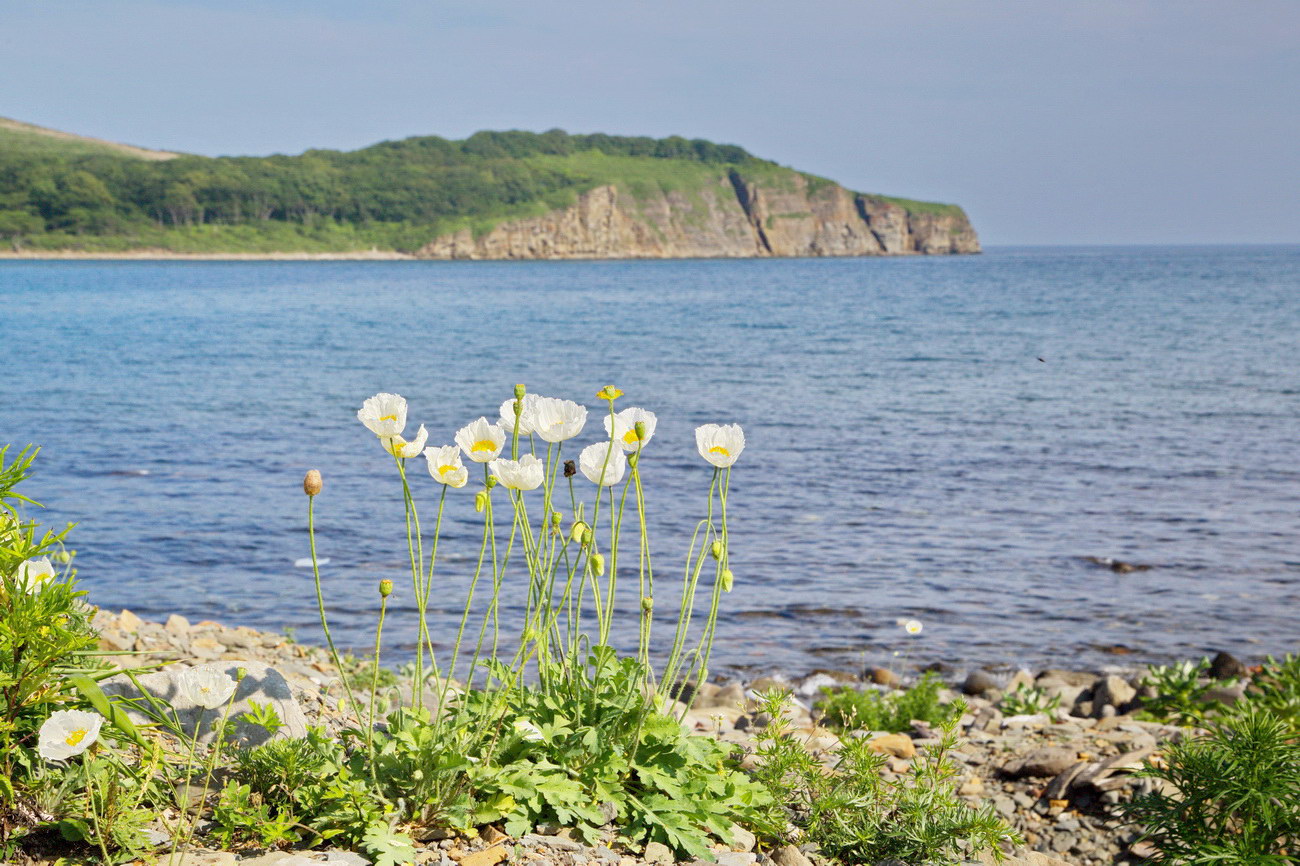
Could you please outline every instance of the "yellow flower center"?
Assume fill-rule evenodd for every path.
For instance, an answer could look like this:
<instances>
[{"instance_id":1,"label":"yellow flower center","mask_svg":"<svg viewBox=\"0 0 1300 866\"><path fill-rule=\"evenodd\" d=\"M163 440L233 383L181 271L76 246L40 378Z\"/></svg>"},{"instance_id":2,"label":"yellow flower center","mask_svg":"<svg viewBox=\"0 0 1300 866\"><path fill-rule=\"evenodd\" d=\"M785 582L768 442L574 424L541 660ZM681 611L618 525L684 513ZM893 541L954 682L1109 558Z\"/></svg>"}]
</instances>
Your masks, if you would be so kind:
<instances>
[{"instance_id":1,"label":"yellow flower center","mask_svg":"<svg viewBox=\"0 0 1300 866\"><path fill-rule=\"evenodd\" d=\"M496 450L496 443L491 440L480 440L473 443L471 447L471 452L488 451Z\"/></svg>"},{"instance_id":2,"label":"yellow flower center","mask_svg":"<svg viewBox=\"0 0 1300 866\"><path fill-rule=\"evenodd\" d=\"M718 445L710 448L708 453L719 454L726 456L730 456L729 450L722 446Z\"/></svg>"},{"instance_id":3,"label":"yellow flower center","mask_svg":"<svg viewBox=\"0 0 1300 866\"><path fill-rule=\"evenodd\" d=\"M448 464L438 467L438 473L443 476L455 472L458 467L457 466Z\"/></svg>"},{"instance_id":4,"label":"yellow flower center","mask_svg":"<svg viewBox=\"0 0 1300 866\"><path fill-rule=\"evenodd\" d=\"M635 444L638 440L635 430L629 430L623 437L623 441L629 444Z\"/></svg>"},{"instance_id":5,"label":"yellow flower center","mask_svg":"<svg viewBox=\"0 0 1300 866\"><path fill-rule=\"evenodd\" d=\"M79 729L69 733L64 742L70 747L75 747L84 739L88 732L88 729Z\"/></svg>"},{"instance_id":6,"label":"yellow flower center","mask_svg":"<svg viewBox=\"0 0 1300 866\"><path fill-rule=\"evenodd\" d=\"M387 415L379 417L378 421L396 421L398 416L394 415Z\"/></svg>"}]
</instances>

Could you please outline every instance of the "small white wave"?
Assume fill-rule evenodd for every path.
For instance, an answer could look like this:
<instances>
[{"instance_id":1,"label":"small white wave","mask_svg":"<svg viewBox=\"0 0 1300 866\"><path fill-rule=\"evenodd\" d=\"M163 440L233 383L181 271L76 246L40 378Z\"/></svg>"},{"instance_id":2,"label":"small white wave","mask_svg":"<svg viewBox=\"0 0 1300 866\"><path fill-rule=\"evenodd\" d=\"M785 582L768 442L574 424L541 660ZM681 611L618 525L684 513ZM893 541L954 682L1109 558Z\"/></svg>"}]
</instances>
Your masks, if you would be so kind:
<instances>
[{"instance_id":1,"label":"small white wave","mask_svg":"<svg viewBox=\"0 0 1300 866\"><path fill-rule=\"evenodd\" d=\"M309 557L304 557L296 560L295 559L294 566L298 568L308 568L312 567L312 559ZM322 566L329 564L330 560L327 556L324 558L318 558L317 563Z\"/></svg>"}]
</instances>

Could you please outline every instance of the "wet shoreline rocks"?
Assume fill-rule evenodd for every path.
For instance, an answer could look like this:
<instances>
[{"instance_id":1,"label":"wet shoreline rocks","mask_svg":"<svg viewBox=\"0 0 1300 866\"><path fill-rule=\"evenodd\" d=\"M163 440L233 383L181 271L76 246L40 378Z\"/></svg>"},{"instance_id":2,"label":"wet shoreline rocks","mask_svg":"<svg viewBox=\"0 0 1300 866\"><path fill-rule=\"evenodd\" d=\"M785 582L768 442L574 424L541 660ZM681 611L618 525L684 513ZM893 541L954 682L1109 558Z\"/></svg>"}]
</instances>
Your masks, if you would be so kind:
<instances>
[{"instance_id":1,"label":"wet shoreline rocks","mask_svg":"<svg viewBox=\"0 0 1300 866\"><path fill-rule=\"evenodd\" d=\"M968 706L958 725L962 743L950 756L960 773L959 795L972 805L988 803L1026 838L1027 847L1007 862L1015 866L1089 866L1144 862L1150 853L1138 841L1139 832L1119 819L1116 805L1159 784L1133 773L1168 743L1188 735L1188 729L1135 718L1144 696L1140 670L1091 672L1050 670L1001 674L975 670L940 691L941 700L963 699ZM199 663L258 671L250 693L239 698L264 702L273 696L282 715L294 720L291 734L310 724L336 731L345 723L340 707L341 680L324 649L295 643L286 636L172 616L164 623L147 622L130 612L95 614L101 647L115 663L136 667L163 661L171 662L148 688L165 694L169 673ZM747 682L689 684L679 696L684 725L694 731L752 751L754 732L768 721L757 710L756 693L773 687L789 690L794 698L788 711L799 736L828 765L840 746L839 735L824 725L815 704L825 687L885 691L902 687L903 675L882 668L862 671L819 671L797 679L771 675ZM511 841L490 828L480 838L427 840L418 862L440 866L493 866L502 860L558 866L666 866L673 858L653 845L637 854L580 844L560 829ZM921 721L903 732L869 731L873 749L886 757L882 773L895 778L908 772L919 752L938 743L938 732ZM297 866L314 862L365 863L352 852L261 852L239 858L229 852L211 852L209 861L188 854L185 863L239 863L254 866ZM755 851L752 839L717 853L723 866L819 866L817 852L790 847L773 851ZM1033 689L1054 702L1051 712L1017 715L1002 712L1000 701L1018 688ZM1234 658L1216 660L1217 670L1238 674L1246 671Z\"/></svg>"}]
</instances>

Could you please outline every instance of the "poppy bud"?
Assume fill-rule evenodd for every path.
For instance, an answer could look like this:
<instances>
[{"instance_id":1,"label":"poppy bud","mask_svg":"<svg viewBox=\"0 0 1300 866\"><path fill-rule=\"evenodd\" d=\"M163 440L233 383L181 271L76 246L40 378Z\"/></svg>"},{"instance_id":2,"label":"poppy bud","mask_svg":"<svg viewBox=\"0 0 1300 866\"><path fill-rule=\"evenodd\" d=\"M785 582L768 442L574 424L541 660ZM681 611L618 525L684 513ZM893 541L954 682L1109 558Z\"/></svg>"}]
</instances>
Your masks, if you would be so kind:
<instances>
[{"instance_id":1,"label":"poppy bud","mask_svg":"<svg viewBox=\"0 0 1300 866\"><path fill-rule=\"evenodd\" d=\"M597 553L593 553L590 558L592 571L598 577L603 576L605 571L605 560L602 554Z\"/></svg>"},{"instance_id":2,"label":"poppy bud","mask_svg":"<svg viewBox=\"0 0 1300 866\"><path fill-rule=\"evenodd\" d=\"M248 676L248 670L243 667L237 667L236 674L235 678L236 682L240 682Z\"/></svg>"},{"instance_id":3,"label":"poppy bud","mask_svg":"<svg viewBox=\"0 0 1300 866\"><path fill-rule=\"evenodd\" d=\"M551 520L553 528L557 529L560 527L562 520L562 514L558 511L552 511Z\"/></svg>"},{"instance_id":4,"label":"poppy bud","mask_svg":"<svg viewBox=\"0 0 1300 866\"><path fill-rule=\"evenodd\" d=\"M714 541L711 546L711 555L716 560L721 560L725 552L725 547L721 541Z\"/></svg>"},{"instance_id":5,"label":"poppy bud","mask_svg":"<svg viewBox=\"0 0 1300 866\"><path fill-rule=\"evenodd\" d=\"M589 528L585 522L576 520L572 527L570 535L571 540L575 543L585 543L585 536Z\"/></svg>"},{"instance_id":6,"label":"poppy bud","mask_svg":"<svg viewBox=\"0 0 1300 866\"><path fill-rule=\"evenodd\" d=\"M393 592L393 581L389 579L384 579L379 582L379 592L382 598L386 598Z\"/></svg>"},{"instance_id":7,"label":"poppy bud","mask_svg":"<svg viewBox=\"0 0 1300 866\"><path fill-rule=\"evenodd\" d=\"M589 527L585 527L582 538L582 543L589 546L593 543L594 537L594 531Z\"/></svg>"},{"instance_id":8,"label":"poppy bud","mask_svg":"<svg viewBox=\"0 0 1300 866\"><path fill-rule=\"evenodd\" d=\"M485 485L488 490L493 488L499 483L499 479L494 475L490 475L486 480Z\"/></svg>"},{"instance_id":9,"label":"poppy bud","mask_svg":"<svg viewBox=\"0 0 1300 866\"><path fill-rule=\"evenodd\" d=\"M734 577L733 572L729 569L724 569L720 575L721 587L724 592L730 592L732 589Z\"/></svg>"},{"instance_id":10,"label":"poppy bud","mask_svg":"<svg viewBox=\"0 0 1300 866\"><path fill-rule=\"evenodd\" d=\"M488 501L486 492L482 491L478 491L475 495L475 500L474 505L476 513L482 513L485 509Z\"/></svg>"},{"instance_id":11,"label":"poppy bud","mask_svg":"<svg viewBox=\"0 0 1300 866\"><path fill-rule=\"evenodd\" d=\"M514 395L516 399L522 399L526 393L525 385L521 383L514 386Z\"/></svg>"},{"instance_id":12,"label":"poppy bud","mask_svg":"<svg viewBox=\"0 0 1300 866\"><path fill-rule=\"evenodd\" d=\"M627 461L629 468L635 469L639 462L640 453L627 454Z\"/></svg>"},{"instance_id":13,"label":"poppy bud","mask_svg":"<svg viewBox=\"0 0 1300 866\"><path fill-rule=\"evenodd\" d=\"M649 613L653 610L654 603L652 598L648 596L643 596L641 599L641 607L644 612Z\"/></svg>"},{"instance_id":14,"label":"poppy bud","mask_svg":"<svg viewBox=\"0 0 1300 866\"><path fill-rule=\"evenodd\" d=\"M307 472L304 478L303 485L304 492L310 497L313 497L321 492L323 484L322 477L318 470L312 469Z\"/></svg>"},{"instance_id":15,"label":"poppy bud","mask_svg":"<svg viewBox=\"0 0 1300 866\"><path fill-rule=\"evenodd\" d=\"M646 438L646 432L647 428L644 421L636 421L633 426L636 437L638 441L644 441Z\"/></svg>"},{"instance_id":16,"label":"poppy bud","mask_svg":"<svg viewBox=\"0 0 1300 866\"><path fill-rule=\"evenodd\" d=\"M575 461L571 460L565 460L563 466L563 476L567 478L575 476L577 472Z\"/></svg>"}]
</instances>

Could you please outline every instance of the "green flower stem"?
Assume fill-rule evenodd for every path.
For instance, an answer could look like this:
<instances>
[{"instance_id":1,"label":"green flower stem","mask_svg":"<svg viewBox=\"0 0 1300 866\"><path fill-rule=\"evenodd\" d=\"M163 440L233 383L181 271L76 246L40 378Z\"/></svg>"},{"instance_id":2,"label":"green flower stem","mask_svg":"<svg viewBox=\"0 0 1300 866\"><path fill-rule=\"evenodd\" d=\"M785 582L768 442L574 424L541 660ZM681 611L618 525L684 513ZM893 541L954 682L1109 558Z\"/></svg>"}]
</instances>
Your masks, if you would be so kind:
<instances>
[{"instance_id":1,"label":"green flower stem","mask_svg":"<svg viewBox=\"0 0 1300 866\"><path fill-rule=\"evenodd\" d=\"M239 683L242 682L242 677L237 677L235 689L228 700L221 721L216 729L217 736L206 763L205 775L200 798L200 805L188 827L183 840L187 843L192 837L202 810L202 805L206 798L216 764L223 744L226 727L238 690Z\"/></svg>"},{"instance_id":2,"label":"green flower stem","mask_svg":"<svg viewBox=\"0 0 1300 866\"><path fill-rule=\"evenodd\" d=\"M709 616L701 642L702 658L700 673L702 679L707 677L709 660L716 632L717 617L722 589L722 576L727 569L729 557L728 544L727 501L731 469L727 467L720 491L722 556L718 560Z\"/></svg>"},{"instance_id":3,"label":"green flower stem","mask_svg":"<svg viewBox=\"0 0 1300 866\"><path fill-rule=\"evenodd\" d=\"M364 724L334 642L329 629L326 615L314 533L314 496L308 496L308 524L310 553L322 628L335 668L338 672L346 694L350 710L356 716L358 725Z\"/></svg>"},{"instance_id":4,"label":"green flower stem","mask_svg":"<svg viewBox=\"0 0 1300 866\"><path fill-rule=\"evenodd\" d=\"M107 864L112 862L107 849L102 822L95 804L96 790L90 768L90 762L86 756L82 763L86 783L89 793L88 800L96 841L103 857L103 862ZM108 804L104 802L105 812Z\"/></svg>"},{"instance_id":5,"label":"green flower stem","mask_svg":"<svg viewBox=\"0 0 1300 866\"><path fill-rule=\"evenodd\" d=\"M718 483L719 472L715 467L709 489L707 517L698 523L688 550L679 615L673 642L664 676L660 683L659 696L669 697L676 686L693 609L696 588L704 560L708 553L712 522L714 493ZM706 531L700 554L696 555L696 544L702 529Z\"/></svg>"},{"instance_id":6,"label":"green flower stem","mask_svg":"<svg viewBox=\"0 0 1300 866\"><path fill-rule=\"evenodd\" d=\"M429 559L429 564L424 584L423 608L427 612L432 583L433 574L436 566L437 553L440 539L441 526L447 493L447 485L442 485L435 525L435 529L432 544L432 549ZM436 671L437 667L436 660L431 634L426 630L430 659Z\"/></svg>"},{"instance_id":7,"label":"green flower stem","mask_svg":"<svg viewBox=\"0 0 1300 866\"><path fill-rule=\"evenodd\" d=\"M373 738L375 719L376 697L378 687L381 652L382 631L385 619L388 597L381 595L381 604L376 631L370 692L369 711L369 720L366 731L367 749L369 755L372 781L377 781L374 777L376 765Z\"/></svg>"},{"instance_id":8,"label":"green flower stem","mask_svg":"<svg viewBox=\"0 0 1300 866\"><path fill-rule=\"evenodd\" d=\"M405 471L405 459L395 457L402 484L406 516L407 541L418 620L416 672L414 703L417 710L423 708L424 670L424 650L428 639L427 618L424 606L426 595L422 573L423 558L422 541L417 511ZM433 672L437 675L436 660L430 659Z\"/></svg>"},{"instance_id":9,"label":"green flower stem","mask_svg":"<svg viewBox=\"0 0 1300 866\"><path fill-rule=\"evenodd\" d=\"M628 496L636 470L632 469L624 484L621 498L617 513L614 513L613 500L613 487L609 491L611 502L611 533L608 590L606 599L605 632L601 637L601 643L608 644L609 634L614 612L615 593L617 584L619 542L621 537L623 517Z\"/></svg>"}]
</instances>

